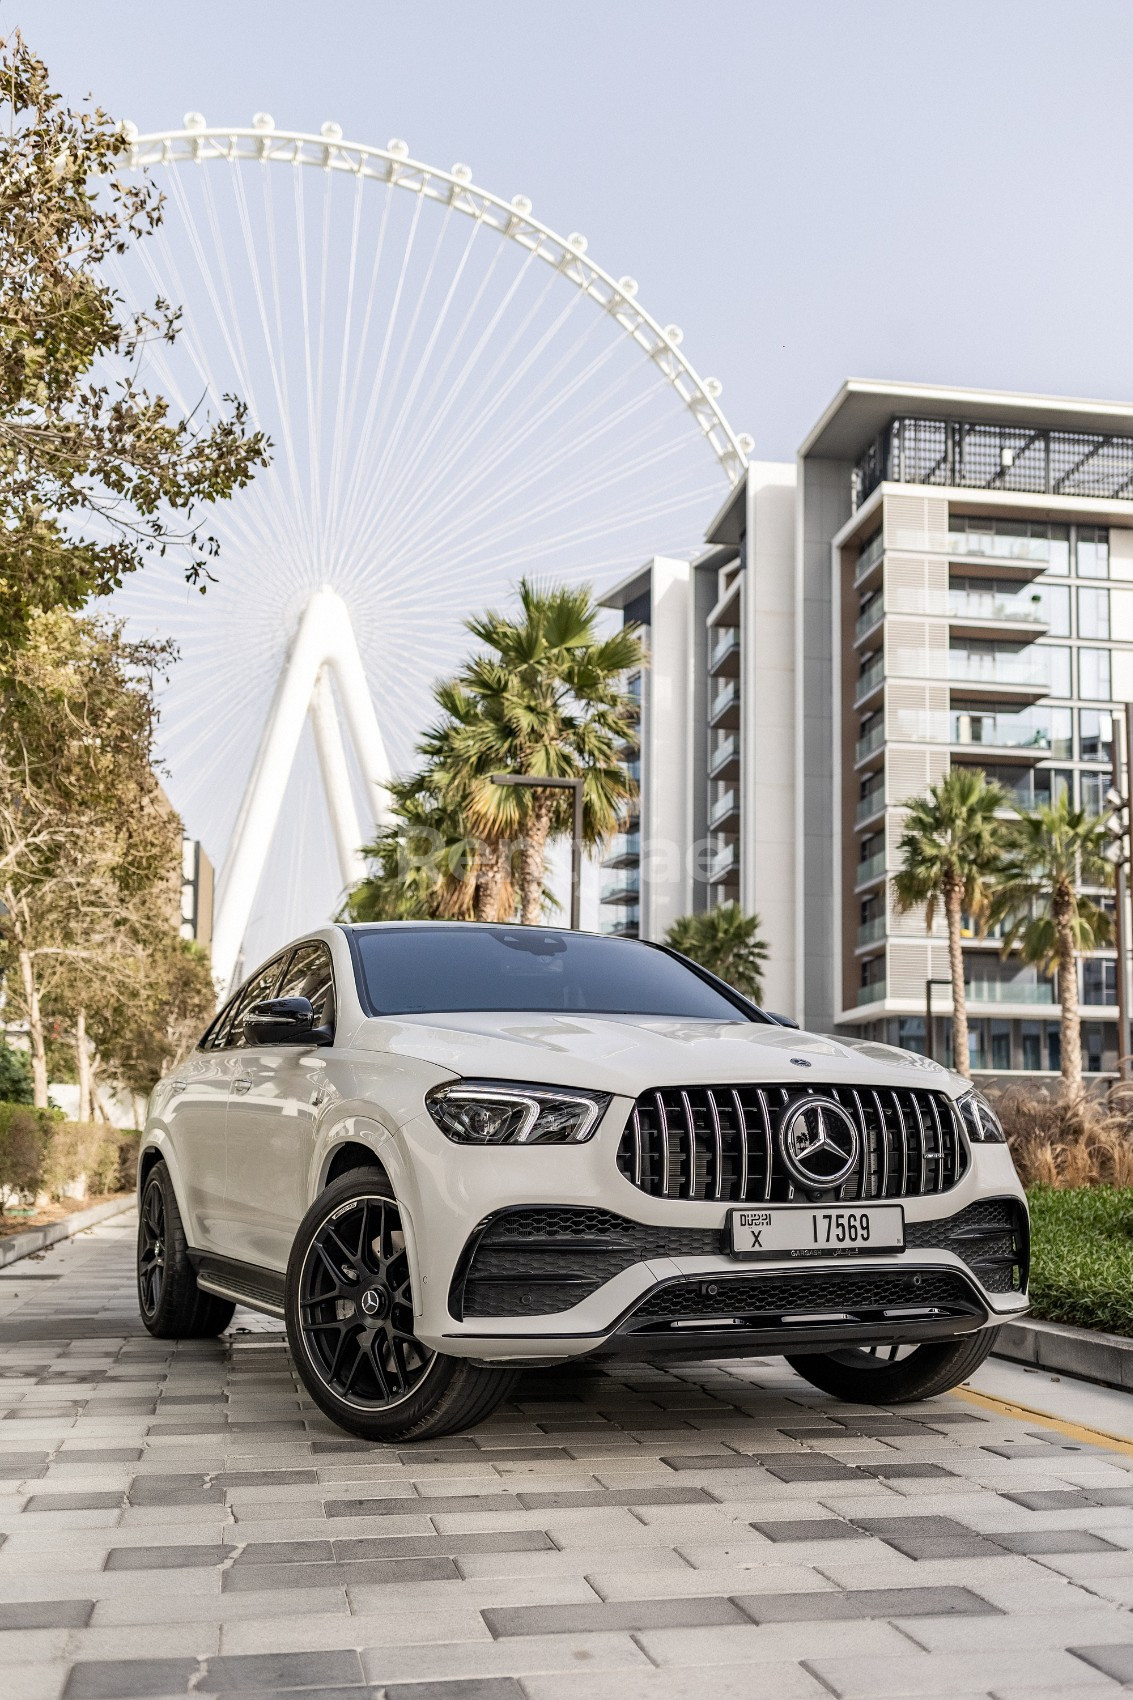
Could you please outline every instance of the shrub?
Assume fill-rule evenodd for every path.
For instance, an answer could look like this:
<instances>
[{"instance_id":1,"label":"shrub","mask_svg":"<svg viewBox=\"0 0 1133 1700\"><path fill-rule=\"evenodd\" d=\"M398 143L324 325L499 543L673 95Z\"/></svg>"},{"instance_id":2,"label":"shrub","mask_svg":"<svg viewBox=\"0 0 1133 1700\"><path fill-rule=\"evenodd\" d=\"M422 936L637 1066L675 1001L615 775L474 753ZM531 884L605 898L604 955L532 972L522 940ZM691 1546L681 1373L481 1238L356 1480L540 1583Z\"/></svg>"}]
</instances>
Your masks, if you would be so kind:
<instances>
[{"instance_id":1,"label":"shrub","mask_svg":"<svg viewBox=\"0 0 1133 1700\"><path fill-rule=\"evenodd\" d=\"M1032 1262L1030 1294L1033 1315L1041 1319L1125 1335L1133 1334L1133 1189L1102 1185L1075 1188L1036 1186L1028 1191L1032 1217Z\"/></svg>"},{"instance_id":2,"label":"shrub","mask_svg":"<svg viewBox=\"0 0 1133 1700\"><path fill-rule=\"evenodd\" d=\"M0 1102L0 1214L8 1204L33 1200L42 1187L47 1155L56 1123L55 1113L21 1104Z\"/></svg>"},{"instance_id":3,"label":"shrub","mask_svg":"<svg viewBox=\"0 0 1133 1700\"><path fill-rule=\"evenodd\" d=\"M0 1103L25 1106L34 1104L34 1089L30 1057L27 1052L16 1049L0 1038Z\"/></svg>"},{"instance_id":4,"label":"shrub","mask_svg":"<svg viewBox=\"0 0 1133 1700\"><path fill-rule=\"evenodd\" d=\"M1002 1121L1015 1164L1024 1185L1069 1188L1105 1186L1133 1187L1133 1096L1128 1085L1118 1085L1101 1097L1069 1102L1045 1088L1009 1088L997 1097L995 1107Z\"/></svg>"},{"instance_id":5,"label":"shrub","mask_svg":"<svg viewBox=\"0 0 1133 1700\"><path fill-rule=\"evenodd\" d=\"M94 1123L58 1122L48 1144L43 1173L43 1188L55 1199L70 1196L100 1195L119 1190L121 1136L117 1129Z\"/></svg>"}]
</instances>

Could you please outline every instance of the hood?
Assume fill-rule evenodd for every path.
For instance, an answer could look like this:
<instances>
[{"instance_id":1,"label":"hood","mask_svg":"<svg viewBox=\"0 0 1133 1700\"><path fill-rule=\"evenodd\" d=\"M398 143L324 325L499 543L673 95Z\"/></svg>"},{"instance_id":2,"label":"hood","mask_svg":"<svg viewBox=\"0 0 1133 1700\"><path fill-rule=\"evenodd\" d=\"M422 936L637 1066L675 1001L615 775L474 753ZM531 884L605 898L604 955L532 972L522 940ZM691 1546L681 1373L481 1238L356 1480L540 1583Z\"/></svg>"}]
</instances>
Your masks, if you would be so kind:
<instances>
[{"instance_id":1,"label":"hood","mask_svg":"<svg viewBox=\"0 0 1133 1700\"><path fill-rule=\"evenodd\" d=\"M948 1070L915 1054L882 1044L823 1036L763 1023L719 1023L684 1019L500 1012L427 1015L373 1019L365 1022L354 1043L431 1063L460 1076L591 1087L634 1098L650 1087L723 1084L841 1084L874 1087L933 1087L956 1092Z\"/></svg>"}]
</instances>

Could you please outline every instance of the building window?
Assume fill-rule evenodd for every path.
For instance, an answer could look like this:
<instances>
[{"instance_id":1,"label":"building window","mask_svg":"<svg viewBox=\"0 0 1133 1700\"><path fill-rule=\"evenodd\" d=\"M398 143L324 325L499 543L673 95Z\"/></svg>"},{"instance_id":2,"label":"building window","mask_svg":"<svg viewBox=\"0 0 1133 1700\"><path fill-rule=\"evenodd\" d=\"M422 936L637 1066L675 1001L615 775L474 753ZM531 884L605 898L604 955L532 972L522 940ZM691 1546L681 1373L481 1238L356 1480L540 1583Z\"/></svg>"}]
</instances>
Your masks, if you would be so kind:
<instances>
[{"instance_id":1,"label":"building window","mask_svg":"<svg viewBox=\"0 0 1133 1700\"><path fill-rule=\"evenodd\" d=\"M1109 576L1108 539L1108 528L1079 526L1077 530L1076 551L1078 575L1082 577L1105 578Z\"/></svg>"},{"instance_id":2,"label":"building window","mask_svg":"<svg viewBox=\"0 0 1133 1700\"><path fill-rule=\"evenodd\" d=\"M1093 1005L1115 1005L1117 1001L1117 964L1115 960L1100 958L1086 958L1083 962L1083 1003Z\"/></svg>"},{"instance_id":3,"label":"building window","mask_svg":"<svg viewBox=\"0 0 1133 1700\"><path fill-rule=\"evenodd\" d=\"M1110 653L1108 649L1082 648L1078 650L1079 670L1079 695L1085 699L1107 701L1111 698Z\"/></svg>"},{"instance_id":4,"label":"building window","mask_svg":"<svg viewBox=\"0 0 1133 1700\"><path fill-rule=\"evenodd\" d=\"M1110 602L1108 589L1092 586L1079 586L1078 591L1078 637L1089 639L1108 639L1110 635Z\"/></svg>"},{"instance_id":5,"label":"building window","mask_svg":"<svg viewBox=\"0 0 1133 1700\"><path fill-rule=\"evenodd\" d=\"M1046 676L1049 694L1055 697L1068 697L1072 694L1070 648L1062 646L1043 646L1041 652L1046 670Z\"/></svg>"},{"instance_id":6,"label":"building window","mask_svg":"<svg viewBox=\"0 0 1133 1700\"><path fill-rule=\"evenodd\" d=\"M992 1020L990 1024L990 1068L1001 1071L1009 1070L1011 1066L1010 1022L1002 1020Z\"/></svg>"},{"instance_id":7,"label":"building window","mask_svg":"<svg viewBox=\"0 0 1133 1700\"><path fill-rule=\"evenodd\" d=\"M1048 585L1038 584L1032 598L1037 604L1051 636L1070 637L1070 587L1063 585Z\"/></svg>"},{"instance_id":8,"label":"building window","mask_svg":"<svg viewBox=\"0 0 1133 1700\"><path fill-rule=\"evenodd\" d=\"M1108 712L1086 709L1079 711L1079 753L1082 760L1112 762L1113 716Z\"/></svg>"},{"instance_id":9,"label":"building window","mask_svg":"<svg viewBox=\"0 0 1133 1700\"><path fill-rule=\"evenodd\" d=\"M1110 783L1111 776L1107 773L1093 772L1084 769L1079 776L1080 806L1088 815L1099 815L1103 812L1104 794Z\"/></svg>"},{"instance_id":10,"label":"building window","mask_svg":"<svg viewBox=\"0 0 1133 1700\"><path fill-rule=\"evenodd\" d=\"M1042 1068L1042 1037L1040 1023L1024 1021L1021 1025L1021 1062L1023 1070L1039 1072Z\"/></svg>"}]
</instances>

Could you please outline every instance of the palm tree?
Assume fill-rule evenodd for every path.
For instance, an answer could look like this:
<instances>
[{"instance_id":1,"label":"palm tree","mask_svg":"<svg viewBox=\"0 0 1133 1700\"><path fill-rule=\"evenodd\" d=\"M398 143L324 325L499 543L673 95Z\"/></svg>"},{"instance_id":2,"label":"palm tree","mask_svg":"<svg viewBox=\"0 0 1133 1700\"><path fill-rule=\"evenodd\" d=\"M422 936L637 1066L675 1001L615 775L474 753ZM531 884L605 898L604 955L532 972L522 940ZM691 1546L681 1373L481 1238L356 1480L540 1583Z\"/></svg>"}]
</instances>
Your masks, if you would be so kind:
<instances>
[{"instance_id":1,"label":"palm tree","mask_svg":"<svg viewBox=\"0 0 1133 1700\"><path fill-rule=\"evenodd\" d=\"M970 1076L968 1030L961 935L962 913L981 915L987 908L989 879L1000 857L1003 829L997 813L1008 805L1005 792L979 769L955 766L923 796L910 799L904 805L908 812L899 846L901 865L892 885L900 913L924 905L926 930L931 930L938 902L946 919L953 1008L953 1059L956 1070Z\"/></svg>"},{"instance_id":2,"label":"palm tree","mask_svg":"<svg viewBox=\"0 0 1133 1700\"><path fill-rule=\"evenodd\" d=\"M1053 805L1022 812L1012 831L1009 847L996 881L990 916L1005 924L1004 954L1016 946L1025 961L1047 969L1056 964L1061 1016L1060 1033L1061 1071L1069 1101L1080 1099L1083 1087L1077 972L1077 954L1108 943L1112 936L1112 920L1104 907L1080 890L1081 885L1105 886L1112 881L1112 866L1103 853L1107 840L1103 818L1073 807L1065 794Z\"/></svg>"},{"instance_id":3,"label":"palm tree","mask_svg":"<svg viewBox=\"0 0 1133 1700\"><path fill-rule=\"evenodd\" d=\"M682 916L673 923L666 935L666 943L716 975L743 995L758 1003L762 996L763 974L768 955L768 946L760 936L760 921L757 915L744 913L737 902L729 902L703 912Z\"/></svg>"},{"instance_id":4,"label":"palm tree","mask_svg":"<svg viewBox=\"0 0 1133 1700\"><path fill-rule=\"evenodd\" d=\"M493 786L492 772L583 779L583 833L586 844L599 845L616 829L636 789L617 753L632 732L637 705L622 686L625 673L643 661L643 646L635 628L625 626L604 639L597 632L599 612L588 587L542 589L524 578L519 587L521 610L516 619L492 612L468 622L469 629L488 649L465 666L456 682L467 710L453 727L451 748L464 776L465 802L471 827L491 843L518 837L522 840L519 876L522 921L536 925L544 907L546 850L550 837L570 829L570 805L566 791Z\"/></svg>"},{"instance_id":5,"label":"palm tree","mask_svg":"<svg viewBox=\"0 0 1133 1700\"><path fill-rule=\"evenodd\" d=\"M471 919L475 909L479 847L468 836L463 820L444 793L444 785L436 773L426 770L390 782L392 820L363 851L371 865L365 877L347 894L342 913L353 921L438 918Z\"/></svg>"}]
</instances>

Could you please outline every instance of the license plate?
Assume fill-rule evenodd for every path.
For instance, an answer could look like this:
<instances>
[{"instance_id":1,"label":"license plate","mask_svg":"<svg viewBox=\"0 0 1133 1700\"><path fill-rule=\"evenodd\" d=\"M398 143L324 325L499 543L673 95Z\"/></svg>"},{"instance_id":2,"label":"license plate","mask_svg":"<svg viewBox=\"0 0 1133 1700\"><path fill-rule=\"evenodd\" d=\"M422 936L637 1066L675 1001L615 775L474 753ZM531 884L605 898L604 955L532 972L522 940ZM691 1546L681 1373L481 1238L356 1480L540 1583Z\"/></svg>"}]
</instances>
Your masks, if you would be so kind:
<instances>
[{"instance_id":1,"label":"license plate","mask_svg":"<svg viewBox=\"0 0 1133 1700\"><path fill-rule=\"evenodd\" d=\"M732 1253L749 1257L770 1256L817 1256L848 1252L871 1253L904 1249L904 1213L900 1205L840 1206L792 1206L734 1209L729 1212Z\"/></svg>"}]
</instances>

